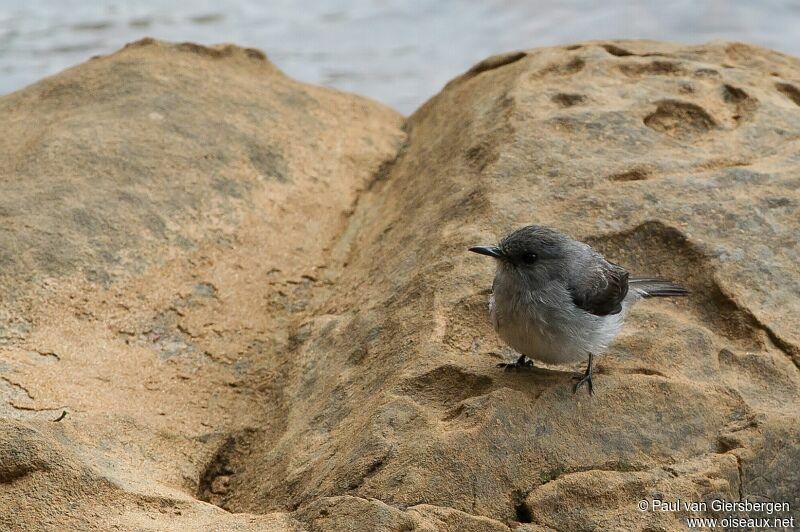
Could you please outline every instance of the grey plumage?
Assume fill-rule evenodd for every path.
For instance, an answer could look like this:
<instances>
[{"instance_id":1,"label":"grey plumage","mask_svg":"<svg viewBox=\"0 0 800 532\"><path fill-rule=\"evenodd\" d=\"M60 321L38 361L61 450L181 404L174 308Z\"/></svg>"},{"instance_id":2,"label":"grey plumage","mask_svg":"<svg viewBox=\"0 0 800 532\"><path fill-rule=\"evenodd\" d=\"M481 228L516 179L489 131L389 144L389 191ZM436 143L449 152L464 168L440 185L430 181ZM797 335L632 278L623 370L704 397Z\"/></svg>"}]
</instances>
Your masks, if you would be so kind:
<instances>
[{"instance_id":1,"label":"grey plumage","mask_svg":"<svg viewBox=\"0 0 800 532\"><path fill-rule=\"evenodd\" d=\"M670 281L657 278L633 278L629 280L629 285L639 292L643 298L660 297L669 297L684 296L688 295L688 291L684 288Z\"/></svg>"},{"instance_id":2,"label":"grey plumage","mask_svg":"<svg viewBox=\"0 0 800 532\"><path fill-rule=\"evenodd\" d=\"M495 257L497 266L490 303L490 316L495 329L505 342L522 355L515 365L524 364L525 356L548 363L566 363L589 359L589 367L576 388L586 381L591 389L592 356L603 353L621 329L625 316L631 305L642 298L683 296L689 294L685 289L670 281L648 277L630 277L625 269L609 261L589 246L551 228L530 225L513 232L501 240L498 246L477 246L469 249L474 252Z\"/></svg>"}]
</instances>

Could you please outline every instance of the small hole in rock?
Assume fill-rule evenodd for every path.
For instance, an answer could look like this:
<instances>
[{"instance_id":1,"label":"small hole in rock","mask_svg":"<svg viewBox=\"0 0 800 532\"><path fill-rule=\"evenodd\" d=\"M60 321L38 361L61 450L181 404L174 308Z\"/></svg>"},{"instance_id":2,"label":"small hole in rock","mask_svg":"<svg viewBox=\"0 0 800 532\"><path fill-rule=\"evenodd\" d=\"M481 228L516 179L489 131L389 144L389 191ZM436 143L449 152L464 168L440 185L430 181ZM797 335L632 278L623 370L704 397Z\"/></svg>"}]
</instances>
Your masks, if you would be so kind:
<instances>
[{"instance_id":1,"label":"small hole in rock","mask_svg":"<svg viewBox=\"0 0 800 532\"><path fill-rule=\"evenodd\" d=\"M580 94L574 94L560 93L552 96L552 101L562 107L569 107L577 105L584 102L586 98Z\"/></svg>"},{"instance_id":2,"label":"small hole in rock","mask_svg":"<svg viewBox=\"0 0 800 532\"><path fill-rule=\"evenodd\" d=\"M636 55L631 52L623 48L610 44L601 45L609 54L620 57Z\"/></svg>"},{"instance_id":3,"label":"small hole in rock","mask_svg":"<svg viewBox=\"0 0 800 532\"><path fill-rule=\"evenodd\" d=\"M775 88L780 92L793 101L796 105L800 106L800 89L790 84L786 83L776 83Z\"/></svg>"},{"instance_id":4,"label":"small hole in rock","mask_svg":"<svg viewBox=\"0 0 800 532\"><path fill-rule=\"evenodd\" d=\"M651 173L648 169L644 168L635 168L628 171L610 175L607 179L614 181L633 181L644 180L648 178Z\"/></svg>"},{"instance_id":5,"label":"small hole in rock","mask_svg":"<svg viewBox=\"0 0 800 532\"><path fill-rule=\"evenodd\" d=\"M738 103L743 101L749 99L749 97L747 93L741 89L738 88L731 85L725 84L723 87L722 92L724 101L728 103Z\"/></svg>"},{"instance_id":6,"label":"small hole in rock","mask_svg":"<svg viewBox=\"0 0 800 532\"><path fill-rule=\"evenodd\" d=\"M515 506L516 520L521 523L532 523L532 515L529 509L525 503L521 503Z\"/></svg>"}]
</instances>

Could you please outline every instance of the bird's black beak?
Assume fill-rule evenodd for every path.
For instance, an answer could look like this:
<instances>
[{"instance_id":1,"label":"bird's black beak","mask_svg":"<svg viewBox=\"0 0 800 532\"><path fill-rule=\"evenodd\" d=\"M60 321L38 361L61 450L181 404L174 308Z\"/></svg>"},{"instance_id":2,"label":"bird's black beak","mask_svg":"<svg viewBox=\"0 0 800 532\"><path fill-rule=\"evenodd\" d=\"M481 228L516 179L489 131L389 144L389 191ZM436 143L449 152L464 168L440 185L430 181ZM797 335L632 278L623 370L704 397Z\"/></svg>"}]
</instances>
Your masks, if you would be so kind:
<instances>
[{"instance_id":1,"label":"bird's black beak","mask_svg":"<svg viewBox=\"0 0 800 532\"><path fill-rule=\"evenodd\" d=\"M474 246L469 248L469 251L480 254L500 259L504 257L503 252L496 246Z\"/></svg>"}]
</instances>

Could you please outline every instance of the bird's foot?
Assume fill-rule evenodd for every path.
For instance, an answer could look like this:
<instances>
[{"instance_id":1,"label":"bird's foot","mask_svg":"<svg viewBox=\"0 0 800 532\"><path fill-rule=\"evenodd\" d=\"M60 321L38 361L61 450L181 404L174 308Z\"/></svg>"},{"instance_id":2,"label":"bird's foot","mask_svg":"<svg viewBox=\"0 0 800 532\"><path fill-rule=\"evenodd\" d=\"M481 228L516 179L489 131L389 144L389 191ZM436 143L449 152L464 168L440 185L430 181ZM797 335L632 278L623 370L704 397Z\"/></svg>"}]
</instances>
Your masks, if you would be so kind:
<instances>
[{"instance_id":1,"label":"bird's foot","mask_svg":"<svg viewBox=\"0 0 800 532\"><path fill-rule=\"evenodd\" d=\"M577 381L573 388L573 393L576 393L581 386L585 384L587 385L590 395L593 395L593 384L592 380L593 374L593 357L590 353L589 359L589 363L585 372L583 373L575 373L572 378Z\"/></svg>"},{"instance_id":2,"label":"bird's foot","mask_svg":"<svg viewBox=\"0 0 800 532\"><path fill-rule=\"evenodd\" d=\"M590 395L593 395L593 390L592 373L577 373L573 375L572 379L577 381L572 389L575 394L582 385L587 384Z\"/></svg>"},{"instance_id":3,"label":"bird's foot","mask_svg":"<svg viewBox=\"0 0 800 532\"><path fill-rule=\"evenodd\" d=\"M496 367L505 369L507 371L519 369L533 367L533 362L524 355L521 355L515 362L511 363L498 363Z\"/></svg>"}]
</instances>

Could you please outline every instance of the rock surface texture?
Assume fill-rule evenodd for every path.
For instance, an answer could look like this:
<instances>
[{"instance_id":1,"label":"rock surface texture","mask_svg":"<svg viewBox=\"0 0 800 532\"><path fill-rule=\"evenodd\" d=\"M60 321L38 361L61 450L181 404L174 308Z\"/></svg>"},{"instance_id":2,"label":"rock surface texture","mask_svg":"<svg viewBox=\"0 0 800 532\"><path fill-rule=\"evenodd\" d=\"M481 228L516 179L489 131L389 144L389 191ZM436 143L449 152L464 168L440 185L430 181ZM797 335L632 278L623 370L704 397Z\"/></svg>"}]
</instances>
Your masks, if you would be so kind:
<instances>
[{"instance_id":1,"label":"rock surface texture","mask_svg":"<svg viewBox=\"0 0 800 532\"><path fill-rule=\"evenodd\" d=\"M639 499L787 501L800 519L800 250L800 60L737 42L688 47L652 42L596 42L491 57L452 82L408 119L366 99L290 81L257 50L142 41L1 98L0 201L0 527L16 530L488 530L681 529L687 516L726 515L713 512L640 512ZM465 249L528 223L552 225L594 245L632 272L678 279L693 292L685 301L650 301L635 307L620 338L598 362L594 396L571 393L569 368L541 368L509 374L494 367L504 349L489 325L486 303L494 267Z\"/></svg>"}]
</instances>

